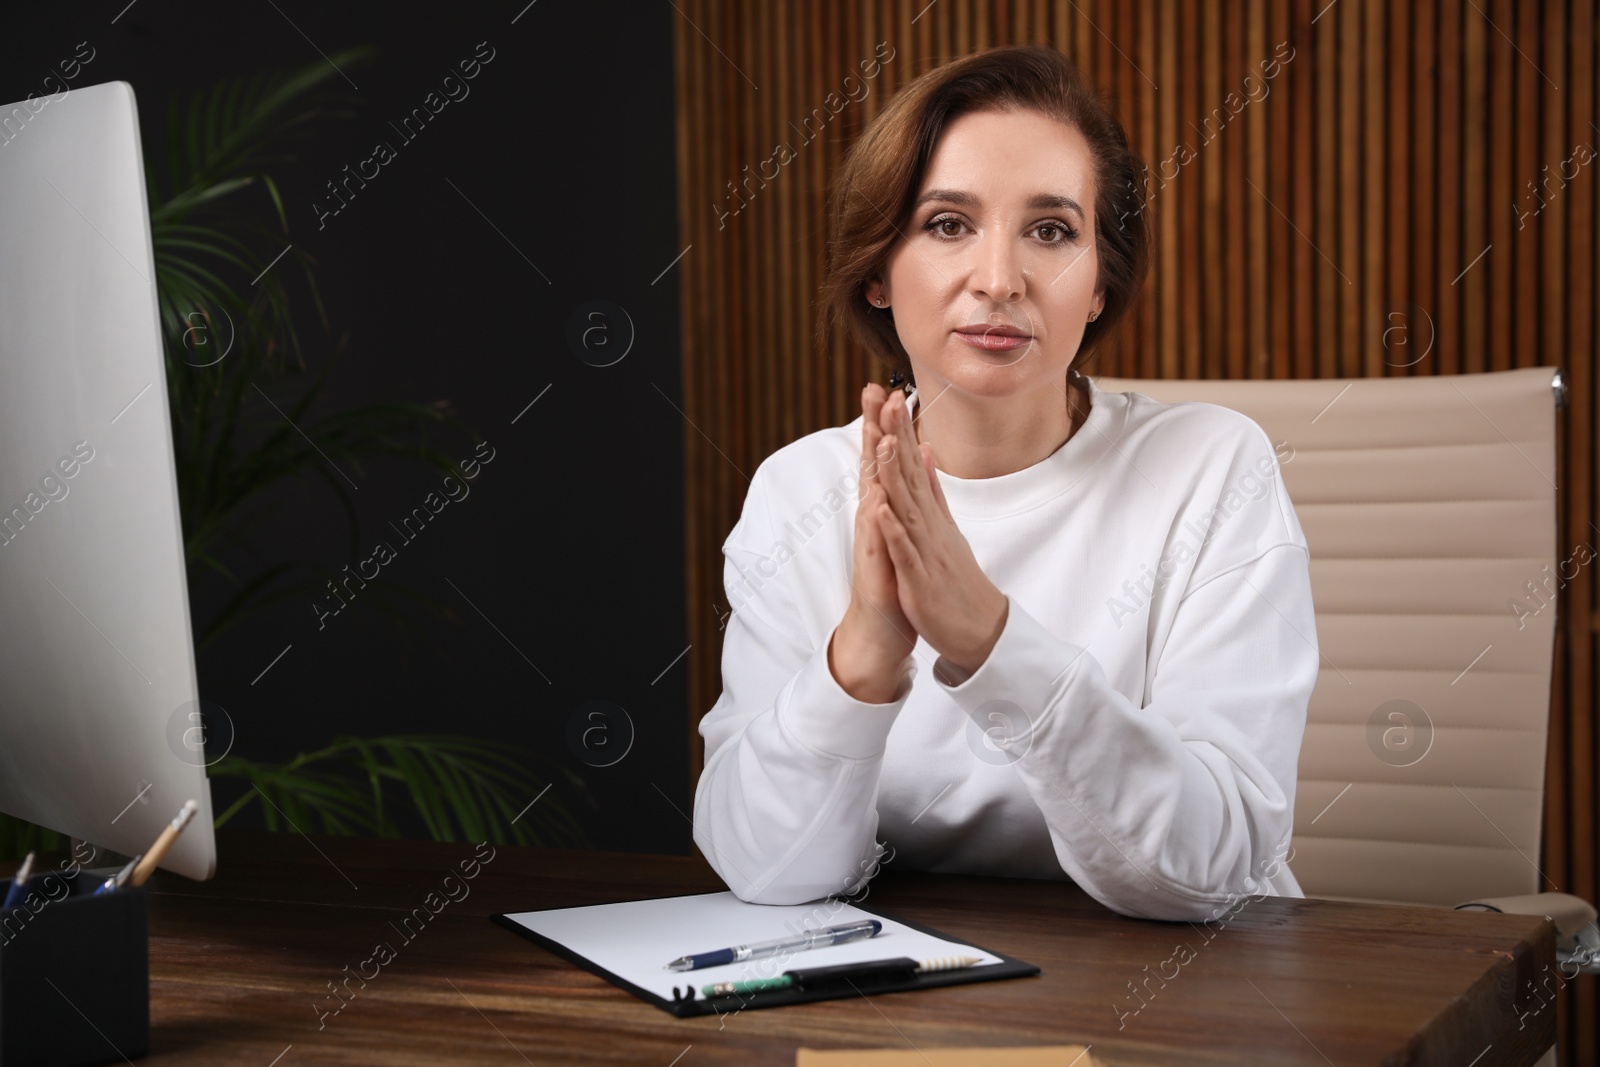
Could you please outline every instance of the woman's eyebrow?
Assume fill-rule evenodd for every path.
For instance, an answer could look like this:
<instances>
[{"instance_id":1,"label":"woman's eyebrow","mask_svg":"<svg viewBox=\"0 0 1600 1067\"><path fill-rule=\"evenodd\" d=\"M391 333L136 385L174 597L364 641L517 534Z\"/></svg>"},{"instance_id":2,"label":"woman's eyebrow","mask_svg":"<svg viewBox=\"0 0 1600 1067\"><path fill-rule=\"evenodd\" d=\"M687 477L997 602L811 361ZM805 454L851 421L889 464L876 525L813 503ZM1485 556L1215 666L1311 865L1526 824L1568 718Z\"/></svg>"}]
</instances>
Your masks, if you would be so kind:
<instances>
[{"instance_id":1,"label":"woman's eyebrow","mask_svg":"<svg viewBox=\"0 0 1600 1067\"><path fill-rule=\"evenodd\" d=\"M922 195L914 205L914 210L929 202L942 201L966 207L976 207L980 205L980 201L974 194L960 190L933 189ZM1052 194L1036 194L1026 202L1026 207L1033 209L1048 209L1077 212L1081 217L1086 217L1086 212L1076 200L1070 197Z\"/></svg>"}]
</instances>

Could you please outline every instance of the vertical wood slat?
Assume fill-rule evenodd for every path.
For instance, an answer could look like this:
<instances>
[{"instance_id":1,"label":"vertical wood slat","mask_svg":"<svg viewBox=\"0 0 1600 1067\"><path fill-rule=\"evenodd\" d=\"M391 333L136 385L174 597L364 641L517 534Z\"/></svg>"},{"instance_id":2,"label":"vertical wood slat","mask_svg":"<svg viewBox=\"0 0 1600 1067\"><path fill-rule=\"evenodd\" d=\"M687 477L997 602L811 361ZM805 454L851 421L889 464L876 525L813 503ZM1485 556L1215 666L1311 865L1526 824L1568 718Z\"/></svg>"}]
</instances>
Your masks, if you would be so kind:
<instances>
[{"instance_id":1,"label":"vertical wood slat","mask_svg":"<svg viewBox=\"0 0 1600 1067\"><path fill-rule=\"evenodd\" d=\"M1159 84L1169 85L1168 93L1155 93L1158 99L1160 138L1155 159L1144 161L1153 167L1147 209L1151 229L1165 233L1170 227L1165 223L1174 194L1166 185L1168 163L1182 138L1178 117L1180 53L1176 35L1167 31L1159 36ZM1160 377L1178 377L1181 373L1179 358L1184 335L1181 294L1188 287L1160 286L1155 288L1159 304L1157 332ZM1158 238L1155 243L1158 250L1152 258L1151 277L1177 277L1182 267L1178 241ZM1146 317L1151 302L1146 298Z\"/></svg>"},{"instance_id":2,"label":"vertical wood slat","mask_svg":"<svg viewBox=\"0 0 1600 1067\"><path fill-rule=\"evenodd\" d=\"M1495 2L1486 6L1497 29L1485 35L1488 45L1489 112L1490 120L1488 167L1489 180L1488 215L1489 254L1472 270L1486 268L1489 291L1508 298L1488 300L1487 365L1466 370L1505 369L1511 366L1514 263L1513 233L1509 210L1499 206L1512 203L1518 191L1513 176L1519 170L1514 145L1513 113L1515 74L1510 65L1518 60L1504 27L1515 25L1507 16L1514 16L1515 8L1511 2ZM1496 258L1491 252L1497 244L1504 254Z\"/></svg>"},{"instance_id":3,"label":"vertical wood slat","mask_svg":"<svg viewBox=\"0 0 1600 1067\"><path fill-rule=\"evenodd\" d=\"M994 44L1037 39L1057 46L1109 92L1147 166L1153 239L1150 282L1129 328L1094 358L1093 373L1178 377L1322 377L1473 372L1559 363L1571 390L1561 425L1559 558L1600 542L1595 522L1598 385L1593 364L1600 310L1600 159L1564 183L1557 170L1579 144L1600 145L1595 0L1424 0L1401 4L1373 0L1186 0L1128 5L1106 0L895 0L882 4L680 0L675 39L682 246L683 387L691 730L720 692L722 542L738 516L748 476L765 456L804 433L856 417L860 384L884 376L840 337L819 350L812 337L814 295L822 280L826 188L850 139L912 78L945 61ZM1597 899L1596 670L1600 562L1583 567L1563 588L1548 765L1544 870L1566 890ZM897 52L877 78L808 144L796 128L885 39ZM1562 994L1563 1059L1597 1061L1596 981L1584 978ZM1263 96L1232 116L1224 103L1281 43L1296 49ZM780 142L797 153L772 179L750 177ZM700 772L700 738L691 732L691 787ZM1408 347L1385 342L1391 325Z\"/></svg>"},{"instance_id":4,"label":"vertical wood slat","mask_svg":"<svg viewBox=\"0 0 1600 1067\"><path fill-rule=\"evenodd\" d=\"M1308 235L1313 232L1316 213L1315 140L1309 133L1315 126L1315 56L1311 42L1312 0L1295 0L1295 14L1290 35L1295 50L1287 77L1286 102L1281 106L1295 115L1290 138L1294 147L1292 204L1294 240L1290 242L1292 267L1287 276L1292 280L1288 297L1295 314L1293 362L1295 377L1315 377L1319 332L1315 311L1314 254Z\"/></svg>"},{"instance_id":5,"label":"vertical wood slat","mask_svg":"<svg viewBox=\"0 0 1600 1067\"><path fill-rule=\"evenodd\" d=\"M1334 360L1339 375L1360 376L1363 349L1370 337L1361 320L1361 292L1358 286L1361 232L1361 146L1363 142L1361 20L1362 6L1341 4L1328 12L1324 23L1337 23L1338 43L1334 52L1338 69L1336 93L1339 116L1339 137L1337 170L1340 196L1329 199L1337 205L1332 213L1336 236L1326 247L1332 262L1330 284L1338 294L1338 316L1341 341Z\"/></svg>"},{"instance_id":6,"label":"vertical wood slat","mask_svg":"<svg viewBox=\"0 0 1600 1067\"><path fill-rule=\"evenodd\" d=\"M1378 5L1368 5L1360 11L1363 39L1361 48L1363 97L1362 124L1363 156L1361 210L1356 220L1363 229L1360 240L1363 256L1360 265L1360 347L1351 373L1374 377L1382 375L1385 362L1383 340L1385 313L1383 306L1387 282L1384 263L1384 217L1380 207L1388 171L1386 69L1382 62L1385 10Z\"/></svg>"},{"instance_id":7,"label":"vertical wood slat","mask_svg":"<svg viewBox=\"0 0 1600 1067\"><path fill-rule=\"evenodd\" d=\"M1489 97L1487 36L1491 31L1476 11L1463 16L1462 56L1465 69L1464 112L1472 118L1464 124L1464 155L1461 185L1464 218L1461 258L1447 267L1456 272L1451 288L1460 288L1462 302L1460 368L1475 371L1486 368L1490 334L1488 289L1489 271L1476 258L1490 246L1488 220L1490 189L1488 146L1490 130L1483 117L1489 114Z\"/></svg>"},{"instance_id":8,"label":"vertical wood slat","mask_svg":"<svg viewBox=\"0 0 1600 1067\"><path fill-rule=\"evenodd\" d=\"M1461 285L1450 283L1463 261L1462 230L1462 126L1461 77L1463 65L1461 23L1463 14L1477 14L1447 0L1440 4L1438 16L1438 164L1434 188L1438 206L1438 223L1436 227L1436 308L1431 317L1427 337L1436 352L1458 354L1462 351L1459 323Z\"/></svg>"},{"instance_id":9,"label":"vertical wood slat","mask_svg":"<svg viewBox=\"0 0 1600 1067\"><path fill-rule=\"evenodd\" d=\"M1313 275L1305 283L1314 286L1317 297L1314 307L1319 343L1315 347L1318 377L1334 377L1342 373L1339 364L1343 348L1340 330L1338 274L1330 268L1328 248L1337 251L1341 208L1350 206L1339 201L1339 102L1337 88L1338 10L1323 8L1316 17L1319 25L1312 27L1307 59L1315 73L1314 163L1318 195L1313 198L1316 208L1316 226L1310 241L1317 252Z\"/></svg>"},{"instance_id":10,"label":"vertical wood slat","mask_svg":"<svg viewBox=\"0 0 1600 1067\"><path fill-rule=\"evenodd\" d=\"M1168 207L1165 233L1171 234L1179 250L1181 276L1190 279L1190 285L1178 286L1180 303L1179 372L1183 378L1201 377L1202 333L1202 306L1206 296L1202 254L1207 246L1205 229L1206 217L1203 201L1203 161L1189 161L1189 155L1203 150L1193 131L1193 117L1200 109L1180 106L1178 143L1190 150L1181 157L1176 176L1164 192ZM1195 49L1180 49L1177 92L1185 99L1199 99L1201 77ZM1180 21L1180 40L1191 41L1199 40L1200 0L1183 0ZM1104 353L1098 363L1098 370L1105 371ZM1184 233L1191 235L1189 240L1178 239Z\"/></svg>"},{"instance_id":11,"label":"vertical wood slat","mask_svg":"<svg viewBox=\"0 0 1600 1067\"><path fill-rule=\"evenodd\" d=\"M1382 322L1382 361L1387 365L1408 364L1416 355L1409 349L1418 328L1415 295L1411 288L1410 229L1408 221L1409 196L1383 196L1381 201L1386 219L1385 305ZM1412 98L1408 63L1385 62L1389 111L1387 157L1391 178L1411 174L1416 136L1412 113ZM1410 19L1412 7L1405 3L1386 6L1391 54L1406 55L1411 51ZM1379 205L1373 204L1374 214L1380 211Z\"/></svg>"},{"instance_id":12,"label":"vertical wood slat","mask_svg":"<svg viewBox=\"0 0 1600 1067\"><path fill-rule=\"evenodd\" d=\"M1217 135L1215 175L1222 188L1217 214L1230 234L1246 235L1243 194L1250 190L1241 177L1246 174L1244 156L1248 136L1244 127L1253 120L1248 101L1241 92L1243 60L1242 20L1224 19L1221 9L1212 11L1207 21L1216 21L1221 32L1220 46L1211 53L1219 56L1217 94L1211 98L1223 101L1223 113L1231 118ZM1224 270L1217 302L1222 313L1219 340L1225 354L1226 378L1248 378L1249 345L1245 321L1247 242L1239 240L1224 240ZM1235 107L1240 113L1232 118Z\"/></svg>"},{"instance_id":13,"label":"vertical wood slat","mask_svg":"<svg viewBox=\"0 0 1600 1067\"><path fill-rule=\"evenodd\" d=\"M1280 209L1268 212L1267 239L1258 258L1266 261L1266 279L1293 277L1292 243L1296 238L1291 222L1296 211L1293 142L1305 139L1292 137L1295 101L1299 98L1289 89L1293 59L1286 68L1264 67L1261 74L1276 73L1268 82L1277 103L1266 110L1270 153L1263 190L1277 190L1281 198ZM1270 325L1268 361L1262 376L1272 378L1293 376L1293 363L1295 310L1292 300L1282 299L1267 303ZM1269 26L1264 47L1259 51L1257 63L1274 63L1280 44L1294 47L1289 28L1293 11L1289 4L1271 3L1268 8ZM1270 291L1265 282L1259 292Z\"/></svg>"},{"instance_id":14,"label":"vertical wood slat","mask_svg":"<svg viewBox=\"0 0 1600 1067\"><path fill-rule=\"evenodd\" d=\"M1268 226L1274 211L1260 197L1245 187L1241 192L1246 218L1246 245L1256 253L1247 256L1249 289L1245 295L1249 316L1248 331L1247 378L1270 377L1271 343L1268 304L1258 299L1248 299L1248 293L1264 293L1269 289L1270 269ZM1264 13L1265 0L1249 0L1249 9L1245 15L1243 68L1245 72L1247 98L1257 91L1261 93L1258 103L1264 106L1270 98L1271 83L1264 79L1258 63L1271 52ZM1246 143L1243 147L1245 164L1250 182L1260 189L1271 188L1267 135L1269 114L1251 103L1247 112Z\"/></svg>"},{"instance_id":15,"label":"vertical wood slat","mask_svg":"<svg viewBox=\"0 0 1600 1067\"><path fill-rule=\"evenodd\" d=\"M1561 312L1569 297L1562 268L1566 253L1565 244L1569 198L1559 191L1559 161L1567 156L1566 117L1571 98L1567 92L1541 93L1541 165L1550 167L1556 178L1557 193L1552 197L1548 215L1540 229L1542 243L1537 292L1540 299L1537 318L1544 333L1537 351L1562 352L1566 350L1565 330ZM1560 21L1552 14L1540 28L1540 65L1556 87L1566 83L1568 76L1559 39Z\"/></svg>"},{"instance_id":16,"label":"vertical wood slat","mask_svg":"<svg viewBox=\"0 0 1600 1067\"><path fill-rule=\"evenodd\" d=\"M1413 144L1410 168L1411 186L1407 228L1410 232L1410 276L1407 299L1433 314L1439 307L1437 293L1454 274L1439 279L1434 253L1433 235L1436 231L1434 176L1437 132L1435 93L1437 40L1434 17L1435 0L1419 0L1414 6L1411 39L1413 77L1411 91L1412 107L1409 125ZM1462 368L1454 361L1456 353L1442 353L1436 346L1434 354L1439 356L1439 365L1450 373L1460 372ZM1425 323L1414 323L1411 332L1413 336L1422 333ZM1413 372L1427 372L1419 366Z\"/></svg>"},{"instance_id":17,"label":"vertical wood slat","mask_svg":"<svg viewBox=\"0 0 1600 1067\"><path fill-rule=\"evenodd\" d=\"M1147 166L1160 158L1158 93L1153 92L1140 95L1138 128L1129 130L1130 144L1134 146ZM1159 82L1159 56L1157 50L1156 19L1146 13L1140 18L1137 34L1137 50L1134 54L1139 67ZM1133 350L1142 374L1156 375L1157 350L1159 343L1150 316L1141 314L1135 317L1140 326L1139 337Z\"/></svg>"},{"instance_id":18,"label":"vertical wood slat","mask_svg":"<svg viewBox=\"0 0 1600 1067\"><path fill-rule=\"evenodd\" d=\"M1539 68L1538 5L1517 4L1507 31L1517 44L1510 61L1515 73L1516 149L1517 169L1513 178L1520 184L1525 176L1537 186L1541 174L1540 105L1546 90L1553 90L1549 100L1553 103L1559 98L1558 87L1551 84ZM1514 240L1515 255L1513 303L1515 345L1509 354L1512 366L1523 366L1537 359L1541 330L1538 295L1540 239L1552 222L1541 212L1538 225L1531 225L1517 231Z\"/></svg>"}]
</instances>

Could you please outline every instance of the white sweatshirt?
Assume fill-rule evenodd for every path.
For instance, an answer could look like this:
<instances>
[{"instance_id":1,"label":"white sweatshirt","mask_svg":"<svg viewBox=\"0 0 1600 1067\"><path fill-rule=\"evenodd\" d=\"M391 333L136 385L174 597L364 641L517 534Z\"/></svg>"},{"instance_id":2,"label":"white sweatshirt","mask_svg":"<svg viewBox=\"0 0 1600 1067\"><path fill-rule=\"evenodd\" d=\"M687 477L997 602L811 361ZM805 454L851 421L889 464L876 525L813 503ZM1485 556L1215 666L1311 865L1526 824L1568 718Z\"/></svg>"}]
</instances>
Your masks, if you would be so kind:
<instances>
[{"instance_id":1,"label":"white sweatshirt","mask_svg":"<svg viewBox=\"0 0 1600 1067\"><path fill-rule=\"evenodd\" d=\"M723 693L699 725L707 757L695 796L694 841L736 895L752 903L793 904L861 889L888 847L895 868L1073 880L1110 909L1155 919L1208 919L1248 894L1304 896L1287 865L1299 749L1319 662L1306 544L1266 434L1248 417L1213 404L1161 404L1141 394L1101 392L1090 379L1087 421L1054 454L1029 468L984 480L938 475L956 521L984 572L1009 599L1006 625L986 662L957 685L961 673L919 637L894 700L881 705L859 702L842 689L827 663L828 642L849 605L862 419L807 435L771 455L755 470L739 520L722 546L729 606L722 659Z\"/></svg>"}]
</instances>

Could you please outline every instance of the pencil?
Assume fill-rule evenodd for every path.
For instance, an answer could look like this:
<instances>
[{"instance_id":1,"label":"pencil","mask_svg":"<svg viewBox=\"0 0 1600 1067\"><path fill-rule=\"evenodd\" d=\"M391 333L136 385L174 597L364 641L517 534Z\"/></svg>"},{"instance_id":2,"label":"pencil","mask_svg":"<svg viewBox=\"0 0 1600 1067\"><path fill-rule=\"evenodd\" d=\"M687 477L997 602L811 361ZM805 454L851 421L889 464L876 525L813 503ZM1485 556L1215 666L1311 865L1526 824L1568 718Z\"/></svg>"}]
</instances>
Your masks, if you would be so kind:
<instances>
[{"instance_id":1,"label":"pencil","mask_svg":"<svg viewBox=\"0 0 1600 1067\"><path fill-rule=\"evenodd\" d=\"M128 887L136 887L141 885L151 876L161 860L174 844L177 838L198 810L198 803L193 799L186 801L178 814L162 832L140 860L126 883Z\"/></svg>"}]
</instances>

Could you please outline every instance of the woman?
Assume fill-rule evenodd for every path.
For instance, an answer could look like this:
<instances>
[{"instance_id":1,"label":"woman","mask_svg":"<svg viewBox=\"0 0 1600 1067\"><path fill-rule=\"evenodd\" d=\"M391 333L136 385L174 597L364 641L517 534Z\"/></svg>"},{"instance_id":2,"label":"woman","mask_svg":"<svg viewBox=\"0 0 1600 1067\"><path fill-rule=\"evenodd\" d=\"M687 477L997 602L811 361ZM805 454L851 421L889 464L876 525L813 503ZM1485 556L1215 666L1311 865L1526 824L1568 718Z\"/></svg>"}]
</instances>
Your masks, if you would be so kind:
<instances>
[{"instance_id":1,"label":"woman","mask_svg":"<svg viewBox=\"0 0 1600 1067\"><path fill-rule=\"evenodd\" d=\"M1249 894L1304 895L1286 866L1298 755L1318 659L1306 544L1265 433L1245 416L1210 404L1161 404L1141 395L1106 393L1072 369L1126 312L1145 273L1148 238L1127 135L1063 55L1043 45L992 49L929 72L901 91L848 152L835 188L823 324L840 322L911 384L904 391L864 388L861 419L796 440L761 463L723 553L730 606L723 656L724 693L700 724L707 754L695 801L695 842L738 896L783 905L859 890L889 847L898 868L1072 879L1112 910L1152 919L1209 919Z\"/></svg>"}]
</instances>

